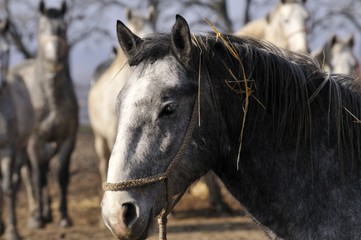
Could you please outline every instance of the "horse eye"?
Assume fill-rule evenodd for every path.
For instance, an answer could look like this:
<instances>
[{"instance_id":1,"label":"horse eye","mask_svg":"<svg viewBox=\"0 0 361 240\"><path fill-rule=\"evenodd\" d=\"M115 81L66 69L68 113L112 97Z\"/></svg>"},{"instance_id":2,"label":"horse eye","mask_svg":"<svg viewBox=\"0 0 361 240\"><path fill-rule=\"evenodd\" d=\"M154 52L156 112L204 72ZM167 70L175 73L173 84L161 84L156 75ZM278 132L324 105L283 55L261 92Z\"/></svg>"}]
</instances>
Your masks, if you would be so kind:
<instances>
[{"instance_id":1,"label":"horse eye","mask_svg":"<svg viewBox=\"0 0 361 240\"><path fill-rule=\"evenodd\" d=\"M174 113L175 111L175 107L173 105L169 104L167 104L162 110L159 115L159 118L164 116L168 116Z\"/></svg>"}]
</instances>

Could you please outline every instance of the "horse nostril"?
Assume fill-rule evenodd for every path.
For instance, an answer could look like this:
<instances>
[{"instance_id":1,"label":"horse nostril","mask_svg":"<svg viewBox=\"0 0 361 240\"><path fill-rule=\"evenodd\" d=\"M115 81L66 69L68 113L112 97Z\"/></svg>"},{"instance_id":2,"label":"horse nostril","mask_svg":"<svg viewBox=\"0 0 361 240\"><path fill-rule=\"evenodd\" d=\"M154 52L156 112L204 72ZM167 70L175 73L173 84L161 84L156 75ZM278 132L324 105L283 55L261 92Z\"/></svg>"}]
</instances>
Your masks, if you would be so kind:
<instances>
[{"instance_id":1,"label":"horse nostril","mask_svg":"<svg viewBox=\"0 0 361 240\"><path fill-rule=\"evenodd\" d=\"M137 218L137 213L135 205L132 203L125 203L123 204L122 205L122 214L123 222L125 226L130 228L136 222Z\"/></svg>"}]
</instances>

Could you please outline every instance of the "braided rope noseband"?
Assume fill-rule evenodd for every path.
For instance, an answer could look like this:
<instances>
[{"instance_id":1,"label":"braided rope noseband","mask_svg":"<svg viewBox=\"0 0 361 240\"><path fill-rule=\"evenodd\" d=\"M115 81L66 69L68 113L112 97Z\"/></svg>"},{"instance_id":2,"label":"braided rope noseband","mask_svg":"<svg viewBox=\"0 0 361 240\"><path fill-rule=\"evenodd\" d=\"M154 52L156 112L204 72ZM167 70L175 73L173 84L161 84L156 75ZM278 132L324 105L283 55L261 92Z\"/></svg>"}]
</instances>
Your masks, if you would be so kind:
<instances>
[{"instance_id":1,"label":"braided rope noseband","mask_svg":"<svg viewBox=\"0 0 361 240\"><path fill-rule=\"evenodd\" d=\"M158 218L159 230L159 240L166 240L166 232L167 216L171 210L184 194L186 190L185 190L178 195L172 203L172 196L171 191L173 187L169 180L172 171L176 168L176 164L184 157L186 150L190 142L194 130L197 122L198 114L198 98L196 97L193 108L191 119L185 134L182 142L175 156L168 167L164 173L157 174L149 177L129 180L124 182L112 183L105 182L102 186L104 191L118 191L125 190L138 187L145 186L155 183L164 181L166 185L166 194L167 198L166 202L166 206L163 211Z\"/></svg>"}]
</instances>

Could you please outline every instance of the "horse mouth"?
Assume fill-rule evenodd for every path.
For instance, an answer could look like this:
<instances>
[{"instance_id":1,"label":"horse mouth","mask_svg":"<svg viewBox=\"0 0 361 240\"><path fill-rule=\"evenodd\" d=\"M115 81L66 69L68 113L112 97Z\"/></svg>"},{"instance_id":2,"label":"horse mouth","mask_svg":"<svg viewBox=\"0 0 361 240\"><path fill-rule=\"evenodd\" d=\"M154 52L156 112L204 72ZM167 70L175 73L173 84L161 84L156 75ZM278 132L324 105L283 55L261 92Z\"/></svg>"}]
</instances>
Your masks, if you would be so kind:
<instances>
[{"instance_id":1,"label":"horse mouth","mask_svg":"<svg viewBox=\"0 0 361 240\"><path fill-rule=\"evenodd\" d=\"M146 224L145 225L141 224L136 224L129 229L127 230L129 231L124 234L126 235L119 235L111 229L111 231L116 238L120 240L142 240L146 239L149 235L149 233L152 228L154 223L153 218L153 210L151 209L150 211L147 219L145 219Z\"/></svg>"},{"instance_id":2,"label":"horse mouth","mask_svg":"<svg viewBox=\"0 0 361 240\"><path fill-rule=\"evenodd\" d=\"M149 235L150 230L151 230L154 223L153 210L152 208L149 213L146 226L143 232L139 238L133 240L142 240L146 239Z\"/></svg>"}]
</instances>

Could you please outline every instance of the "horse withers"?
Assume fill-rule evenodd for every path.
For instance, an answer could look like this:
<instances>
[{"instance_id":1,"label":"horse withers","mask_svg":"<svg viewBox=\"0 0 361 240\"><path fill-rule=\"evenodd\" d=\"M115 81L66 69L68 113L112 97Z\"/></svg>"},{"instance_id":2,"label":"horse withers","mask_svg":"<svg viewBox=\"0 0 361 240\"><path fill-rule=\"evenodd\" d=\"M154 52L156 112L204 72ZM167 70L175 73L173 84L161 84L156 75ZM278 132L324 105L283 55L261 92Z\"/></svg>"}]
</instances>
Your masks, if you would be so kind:
<instances>
[{"instance_id":1,"label":"horse withers","mask_svg":"<svg viewBox=\"0 0 361 240\"><path fill-rule=\"evenodd\" d=\"M277 6L262 18L257 19L248 23L239 30L235 35L242 36L249 36L269 41L279 47L294 51L306 53L308 52L307 27L307 21L309 17L309 14L305 6L307 0L282 0L276 5Z\"/></svg>"},{"instance_id":2,"label":"horse withers","mask_svg":"<svg viewBox=\"0 0 361 240\"><path fill-rule=\"evenodd\" d=\"M40 16L38 22L38 51L35 59L28 60L16 66L11 70L13 75L16 75L22 78L30 95L31 103L35 116L35 124L31 131L31 135L27 143L27 151L30 161L30 173L25 175L31 177L27 182L31 182L28 186L34 189L28 189L30 217L28 223L29 227L34 228L42 227L46 223L52 221L52 216L50 203L51 199L50 195L47 189L47 178L50 159L57 154L58 160L58 178L60 189L60 225L64 227L71 226L72 223L68 215L67 202L67 190L69 182L69 167L71 155L75 145L78 125L78 106L69 71L68 48L66 33L66 23L64 17L66 13L67 7L64 1L60 9L52 8L46 9L44 2L41 1L39 7ZM18 98L23 97L19 94Z\"/></svg>"},{"instance_id":3,"label":"horse withers","mask_svg":"<svg viewBox=\"0 0 361 240\"><path fill-rule=\"evenodd\" d=\"M117 239L144 239L149 233L154 218L159 215L163 233L166 215L173 205L173 197L183 194L190 184L212 169L217 174L231 193L260 224L284 239L361 239L361 184L360 180L361 154L361 124L356 120L361 118L361 96L353 79L345 75L329 75L321 70L318 63L310 57L279 49L264 42L249 38L238 38L232 35L212 34L205 36L191 35L187 22L178 14L173 30L167 34L159 33L149 37L141 38L132 33L123 23L118 22L117 31L119 42L127 58L126 71L128 78L117 97L116 109L120 113L116 139L110 159L106 183L102 184L105 191L102 203L102 214L105 223Z\"/></svg>"}]
</instances>

